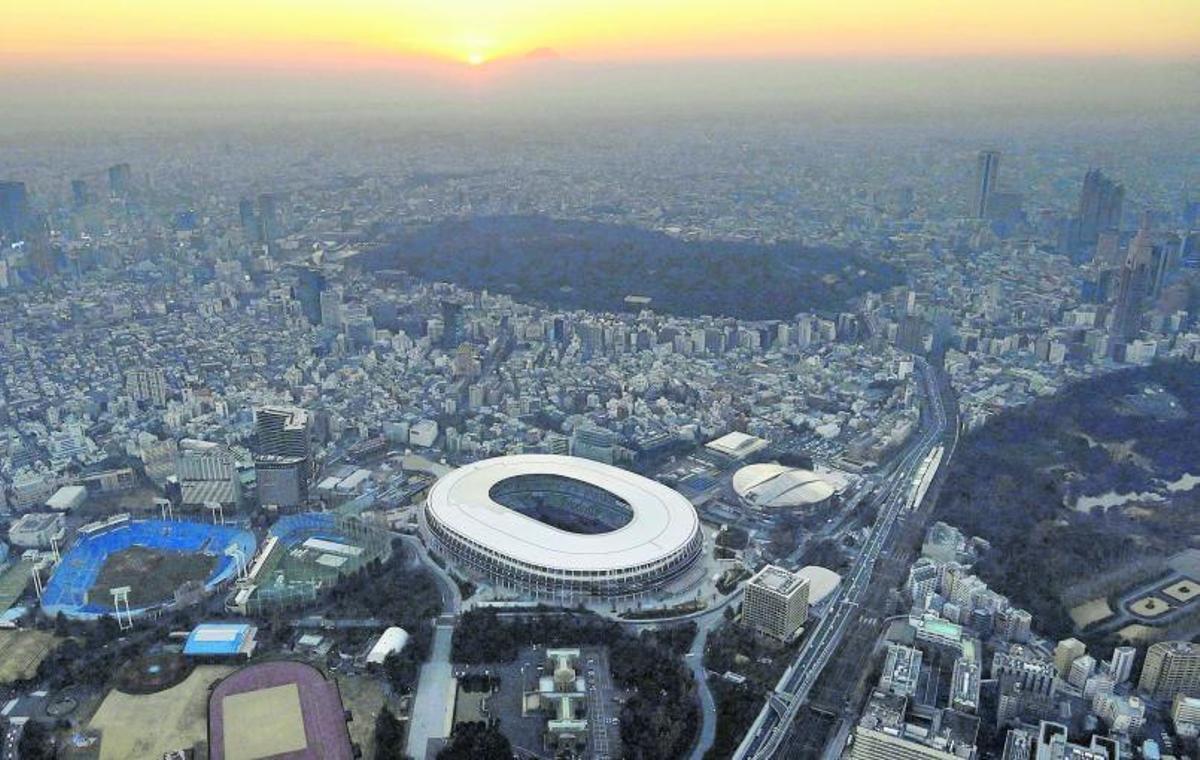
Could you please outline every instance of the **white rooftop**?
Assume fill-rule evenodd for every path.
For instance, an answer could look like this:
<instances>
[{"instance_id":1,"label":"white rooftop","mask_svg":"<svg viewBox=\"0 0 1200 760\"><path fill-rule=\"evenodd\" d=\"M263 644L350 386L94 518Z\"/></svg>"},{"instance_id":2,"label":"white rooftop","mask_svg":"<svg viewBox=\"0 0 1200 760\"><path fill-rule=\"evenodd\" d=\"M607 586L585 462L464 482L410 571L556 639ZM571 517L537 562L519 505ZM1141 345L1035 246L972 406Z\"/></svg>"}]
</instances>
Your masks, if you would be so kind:
<instances>
[{"instance_id":1,"label":"white rooftop","mask_svg":"<svg viewBox=\"0 0 1200 760\"><path fill-rule=\"evenodd\" d=\"M732 486L738 495L755 506L770 508L788 508L820 503L834 494L836 490L822 476L812 471L788 467L777 463L763 463L744 466L733 475Z\"/></svg>"},{"instance_id":2,"label":"white rooftop","mask_svg":"<svg viewBox=\"0 0 1200 760\"><path fill-rule=\"evenodd\" d=\"M669 556L687 544L699 528L697 512L685 497L660 483L616 467L581 458L555 455L519 455L486 459L461 467L438 480L429 493L429 510L443 525L515 560L546 568L597 571L623 569L651 563ZM493 501L489 494L493 485L517 475L553 475L576 480L604 489L624 500L634 511L630 522L614 531L590 535L574 533L555 528Z\"/></svg>"}]
</instances>

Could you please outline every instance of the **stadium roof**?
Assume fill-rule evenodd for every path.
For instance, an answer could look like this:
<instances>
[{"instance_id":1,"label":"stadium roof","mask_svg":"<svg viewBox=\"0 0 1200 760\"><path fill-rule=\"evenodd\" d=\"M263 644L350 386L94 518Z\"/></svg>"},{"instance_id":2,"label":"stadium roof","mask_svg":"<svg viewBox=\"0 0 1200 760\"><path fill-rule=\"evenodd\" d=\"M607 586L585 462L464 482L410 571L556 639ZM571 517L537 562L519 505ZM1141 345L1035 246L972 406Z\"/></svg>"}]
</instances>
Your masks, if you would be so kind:
<instances>
[{"instance_id":1,"label":"stadium roof","mask_svg":"<svg viewBox=\"0 0 1200 760\"><path fill-rule=\"evenodd\" d=\"M833 495L836 491L822 476L807 470L792 468L776 463L751 464L741 468L733 476L732 485L738 496L754 506L768 508L782 508L797 507L820 503Z\"/></svg>"},{"instance_id":2,"label":"stadium roof","mask_svg":"<svg viewBox=\"0 0 1200 760\"><path fill-rule=\"evenodd\" d=\"M196 626L190 633L186 641L183 652L186 656L228 656L249 655L256 644L255 638L256 628L247 624L225 624L203 623Z\"/></svg>"},{"instance_id":3,"label":"stadium roof","mask_svg":"<svg viewBox=\"0 0 1200 760\"><path fill-rule=\"evenodd\" d=\"M661 560L687 544L699 528L699 519L691 503L677 492L657 482L619 468L586 459L555 455L518 455L481 460L457 469L437 481L429 493L428 508L438 521L454 531L515 560L545 568L597 571L626 569ZM633 511L633 518L621 528L600 534L578 534L558 529L495 502L489 495L493 485L520 475L551 475L581 481L609 492L625 501Z\"/></svg>"}]
</instances>

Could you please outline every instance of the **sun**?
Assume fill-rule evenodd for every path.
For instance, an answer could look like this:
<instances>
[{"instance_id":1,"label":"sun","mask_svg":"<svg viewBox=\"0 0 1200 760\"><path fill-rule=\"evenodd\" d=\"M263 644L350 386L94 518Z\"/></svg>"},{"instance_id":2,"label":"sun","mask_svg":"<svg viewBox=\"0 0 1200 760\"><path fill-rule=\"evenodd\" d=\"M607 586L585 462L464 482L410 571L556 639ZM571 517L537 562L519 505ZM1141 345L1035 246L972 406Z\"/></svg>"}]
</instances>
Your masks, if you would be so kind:
<instances>
[{"instance_id":1,"label":"sun","mask_svg":"<svg viewBox=\"0 0 1200 760\"><path fill-rule=\"evenodd\" d=\"M479 66L486 62L486 58L483 53L477 51L467 54L467 63L472 66Z\"/></svg>"}]
</instances>

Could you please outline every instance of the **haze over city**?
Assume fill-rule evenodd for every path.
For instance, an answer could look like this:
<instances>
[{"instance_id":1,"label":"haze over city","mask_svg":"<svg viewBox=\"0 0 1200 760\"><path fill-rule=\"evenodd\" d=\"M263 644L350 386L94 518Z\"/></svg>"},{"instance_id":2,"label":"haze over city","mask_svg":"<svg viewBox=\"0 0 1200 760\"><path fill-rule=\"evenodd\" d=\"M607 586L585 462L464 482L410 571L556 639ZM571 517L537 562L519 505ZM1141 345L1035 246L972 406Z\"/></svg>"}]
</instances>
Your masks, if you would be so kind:
<instances>
[{"instance_id":1,"label":"haze over city","mask_svg":"<svg viewBox=\"0 0 1200 760\"><path fill-rule=\"evenodd\" d=\"M49 0L5 3L0 22L0 760L250 758L498 760L1200 760L1200 4L1191 0L745 0L572 0L255 0Z\"/></svg>"}]
</instances>

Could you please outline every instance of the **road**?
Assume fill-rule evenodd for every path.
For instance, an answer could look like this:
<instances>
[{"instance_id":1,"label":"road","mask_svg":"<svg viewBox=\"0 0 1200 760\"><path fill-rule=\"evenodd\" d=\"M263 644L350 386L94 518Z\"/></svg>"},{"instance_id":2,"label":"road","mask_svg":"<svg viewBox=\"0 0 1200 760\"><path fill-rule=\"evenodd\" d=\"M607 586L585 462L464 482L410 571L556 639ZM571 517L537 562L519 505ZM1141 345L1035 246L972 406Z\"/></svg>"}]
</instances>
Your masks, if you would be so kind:
<instances>
[{"instance_id":1,"label":"road","mask_svg":"<svg viewBox=\"0 0 1200 760\"><path fill-rule=\"evenodd\" d=\"M860 606L871 588L876 562L892 546L895 526L908 504L916 474L931 451L945 441L948 425L944 392L933 369L924 360L918 359L917 365L927 403L923 407L918 438L892 466L886 478L875 491L874 500L879 512L876 523L824 616L805 642L734 754L737 759L774 757L792 729L792 725L823 669L841 642L852 621L858 618ZM941 468L947 467L953 449L948 449L941 461Z\"/></svg>"}]
</instances>

